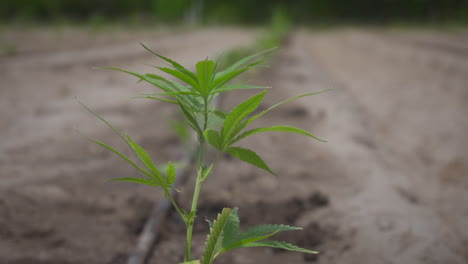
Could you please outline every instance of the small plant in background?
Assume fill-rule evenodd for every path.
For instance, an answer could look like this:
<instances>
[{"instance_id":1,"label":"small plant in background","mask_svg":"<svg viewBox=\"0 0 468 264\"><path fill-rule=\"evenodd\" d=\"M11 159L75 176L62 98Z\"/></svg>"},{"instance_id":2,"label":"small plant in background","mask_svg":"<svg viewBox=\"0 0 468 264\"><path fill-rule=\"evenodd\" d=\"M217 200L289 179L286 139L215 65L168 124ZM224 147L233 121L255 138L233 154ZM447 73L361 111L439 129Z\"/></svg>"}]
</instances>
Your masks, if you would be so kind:
<instances>
[{"instance_id":1,"label":"small plant in background","mask_svg":"<svg viewBox=\"0 0 468 264\"><path fill-rule=\"evenodd\" d=\"M283 231L298 230L302 228L283 225L262 225L253 227L241 232L237 208L224 208L213 222L209 222L210 226L210 232L207 238L204 252L199 260L193 260L191 253L194 221L197 216L198 201L203 183L209 178L215 166L219 161L223 153L227 153L241 160L264 170L272 174L277 175L264 161L259 155L252 150L235 146L240 140L259 133L269 131L275 131L301 134L318 140L324 141L301 129L284 125L246 129L254 121L273 109L285 103L299 98L313 95L319 93L310 93L297 96L278 103L263 111L256 114L251 114L257 109L267 92L268 87L245 84L230 84L231 80L252 68L259 66L265 60L261 58L272 50L269 50L246 57L222 70L219 69L216 62L207 59L197 62L195 72L190 71L175 61L154 52L142 44L144 48L166 62L173 67L156 67L157 69L174 77L178 81L174 81L152 73L141 74L116 68L107 68L130 74L161 89L163 93L145 94L138 97L163 101L178 106L186 121L196 134L198 141L198 167L190 210L186 210L181 207L171 194L171 189L175 188L176 168L170 161L166 166L157 167L145 150L139 145L127 134L122 133L103 118L89 108L82 104L87 109L117 133L135 153L141 164L139 164L112 147L92 138L88 139L113 152L132 166L140 173L141 177L122 178L112 179L116 181L124 181L142 184L162 189L166 198L170 201L186 226L185 263L196 263L211 264L218 255L234 249L250 247L271 247L314 254L316 252L281 241L268 240L274 235ZM258 89L265 90L241 102L228 113L214 107L213 100L220 94L233 90ZM213 160L207 160L205 153L209 144L217 153Z\"/></svg>"}]
</instances>

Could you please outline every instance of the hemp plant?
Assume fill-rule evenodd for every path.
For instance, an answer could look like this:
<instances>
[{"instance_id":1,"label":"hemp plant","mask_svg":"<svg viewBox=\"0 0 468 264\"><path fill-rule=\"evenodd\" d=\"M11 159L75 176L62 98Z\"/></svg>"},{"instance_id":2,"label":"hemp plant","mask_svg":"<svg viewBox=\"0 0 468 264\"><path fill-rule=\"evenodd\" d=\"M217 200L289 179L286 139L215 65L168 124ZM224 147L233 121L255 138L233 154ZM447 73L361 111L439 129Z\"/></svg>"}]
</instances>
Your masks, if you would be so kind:
<instances>
[{"instance_id":1,"label":"hemp plant","mask_svg":"<svg viewBox=\"0 0 468 264\"><path fill-rule=\"evenodd\" d=\"M107 68L131 74L140 80L147 82L162 90L162 93L144 94L139 97L157 100L178 106L186 121L196 134L198 141L198 167L190 210L186 210L181 207L172 195L171 189L175 188L176 168L170 161L165 167L165 171L155 165L146 151L127 134L123 134L102 117L86 106L82 104L85 108L116 132L133 151L140 162L139 164L112 147L93 138L89 139L114 153L134 167L141 175L141 177L111 179L115 181L124 181L147 185L163 189L164 194L186 225L186 239L184 263L195 263L210 264L222 253L239 248L254 247L271 247L313 254L317 252L299 247L282 241L268 240L274 235L282 231L297 230L302 228L285 225L263 225L252 227L242 232L239 231L239 219L236 208L224 208L218 215L217 219L210 223L210 229L203 254L200 259L193 260L191 253L193 227L197 213L198 201L203 183L210 177L214 167L219 161L223 153L227 153L240 160L251 164L272 174L278 176L264 161L261 157L251 150L234 146L240 140L258 133L269 131L275 131L301 134L318 140L324 141L301 129L284 125L246 129L254 121L273 109L285 103L299 98L313 95L318 93L303 94L280 102L256 114L252 114L259 106L269 87L244 84L230 84L230 81L248 70L258 66L264 61L263 57L269 50L246 57L220 71L216 62L208 59L200 61L196 64L196 70L192 72L177 62L154 52L142 44L144 48L167 63L172 67L155 67L159 70L175 78L174 81L153 73L141 74L117 68ZM221 93L246 89L261 89L265 90L242 102L227 113L214 107L213 100ZM208 144L217 152L216 157L210 162L205 158Z\"/></svg>"}]
</instances>

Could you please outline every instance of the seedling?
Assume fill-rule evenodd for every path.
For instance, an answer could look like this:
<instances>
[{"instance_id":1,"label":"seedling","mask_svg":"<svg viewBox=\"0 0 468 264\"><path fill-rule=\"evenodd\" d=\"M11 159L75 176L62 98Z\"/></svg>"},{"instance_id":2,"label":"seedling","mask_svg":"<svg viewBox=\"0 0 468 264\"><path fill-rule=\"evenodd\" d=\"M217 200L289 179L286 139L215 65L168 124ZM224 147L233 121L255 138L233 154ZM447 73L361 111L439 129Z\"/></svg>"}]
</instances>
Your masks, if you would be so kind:
<instances>
[{"instance_id":1,"label":"seedling","mask_svg":"<svg viewBox=\"0 0 468 264\"><path fill-rule=\"evenodd\" d=\"M163 189L165 196L171 203L186 225L185 263L194 263L211 264L219 254L235 249L250 247L271 247L313 254L317 252L299 247L285 242L268 239L279 232L302 229L285 225L263 225L252 227L243 232L239 232L239 218L236 209L224 208L213 222L210 222L210 232L207 238L204 252L199 260L193 260L191 255L193 227L197 212L199 195L203 184L210 176L214 167L219 161L223 153L228 153L234 157L258 167L272 174L278 176L264 161L259 155L252 150L235 146L237 142L255 134L268 131L276 131L301 134L321 141L325 141L303 130L295 127L281 125L277 126L246 129L254 121L278 106L296 99L324 92L303 94L280 102L256 114L252 114L258 107L267 92L268 87L245 84L230 84L230 81L248 70L258 66L264 61L263 57L273 50L269 50L248 56L222 70L218 69L217 63L208 59L200 61L196 64L196 71L192 72L177 62L156 53L142 44L144 48L170 65L172 67L155 67L173 77L178 81L171 80L152 73L142 74L116 68L107 68L130 74L161 89L164 93L145 94L138 97L163 101L178 106L186 121L196 134L198 141L198 166L191 208L187 211L179 205L172 195L170 189L175 188L176 168L170 161L162 171L162 166L158 168L144 149L139 145L127 134L122 133L94 111L82 104L89 111L117 133L134 152L140 163L139 164L112 147L93 138L89 139L114 153L134 167L143 177L119 178L112 180L117 181L124 181L142 184ZM221 93L247 89L259 89L263 91L247 99L228 112L223 111L214 107L213 100ZM210 163L205 157L208 144L217 152L216 156Z\"/></svg>"}]
</instances>

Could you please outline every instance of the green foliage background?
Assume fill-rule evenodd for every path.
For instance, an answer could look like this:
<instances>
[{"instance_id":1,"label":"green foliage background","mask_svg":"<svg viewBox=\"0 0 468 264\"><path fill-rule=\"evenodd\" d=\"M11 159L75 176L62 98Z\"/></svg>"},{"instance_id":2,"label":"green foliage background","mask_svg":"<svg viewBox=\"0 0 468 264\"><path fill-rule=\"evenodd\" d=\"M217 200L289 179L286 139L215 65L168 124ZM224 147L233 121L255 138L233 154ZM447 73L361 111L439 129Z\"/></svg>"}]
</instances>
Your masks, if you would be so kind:
<instances>
[{"instance_id":1,"label":"green foliage background","mask_svg":"<svg viewBox=\"0 0 468 264\"><path fill-rule=\"evenodd\" d=\"M86 21L97 15L104 17L110 20L116 20L137 15L141 15L155 21L173 22L182 21L196 8L200 14L202 22L255 24L268 22L271 12L280 5L296 22L305 23L334 23L346 22L369 23L410 22L429 22L433 23L468 22L468 0L346 0L341 1L319 0L265 0L261 1L241 0L231 1L209 0L1 0L0 5L0 19L4 21L23 19L53 21L63 19L82 21Z\"/></svg>"}]
</instances>

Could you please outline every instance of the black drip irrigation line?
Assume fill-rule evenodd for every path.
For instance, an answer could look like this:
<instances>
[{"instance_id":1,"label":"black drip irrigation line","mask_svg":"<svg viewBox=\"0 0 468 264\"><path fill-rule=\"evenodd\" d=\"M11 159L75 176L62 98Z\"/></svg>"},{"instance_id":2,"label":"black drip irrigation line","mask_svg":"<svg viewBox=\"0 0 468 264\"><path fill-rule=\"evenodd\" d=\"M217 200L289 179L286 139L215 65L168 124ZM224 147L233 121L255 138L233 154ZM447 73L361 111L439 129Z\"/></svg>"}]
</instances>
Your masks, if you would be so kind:
<instances>
[{"instance_id":1,"label":"black drip irrigation line","mask_svg":"<svg viewBox=\"0 0 468 264\"><path fill-rule=\"evenodd\" d=\"M147 262L150 256L150 252L155 246L159 237L159 234L162 227L171 207L170 201L166 199L162 199L154 204L152 212L146 221L143 229L138 238L136 245L128 259L127 264L143 264ZM193 167L195 164L198 151L198 146L191 151L186 152L180 163L184 164L184 168L178 171L174 185L177 186L181 186L187 183L189 174L193 171ZM214 103L215 107L220 107L223 97L222 95L219 95ZM176 195L175 189L170 189L170 195L175 197Z\"/></svg>"}]
</instances>

